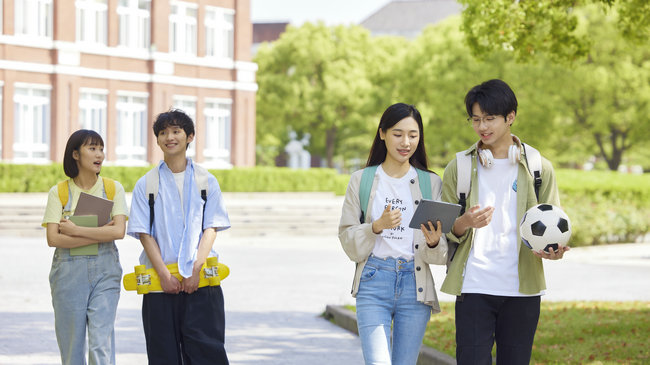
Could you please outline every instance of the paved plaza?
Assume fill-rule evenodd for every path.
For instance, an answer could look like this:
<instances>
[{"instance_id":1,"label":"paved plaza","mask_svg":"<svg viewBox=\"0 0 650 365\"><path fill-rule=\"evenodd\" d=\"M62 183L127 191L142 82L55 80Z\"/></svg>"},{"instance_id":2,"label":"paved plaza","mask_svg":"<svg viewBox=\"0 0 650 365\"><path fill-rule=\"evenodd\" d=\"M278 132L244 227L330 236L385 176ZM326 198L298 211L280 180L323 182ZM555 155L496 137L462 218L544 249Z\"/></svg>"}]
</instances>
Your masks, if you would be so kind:
<instances>
[{"instance_id":1,"label":"paved plaza","mask_svg":"<svg viewBox=\"0 0 650 365\"><path fill-rule=\"evenodd\" d=\"M349 293L354 267L344 254L333 229L335 221L319 234L306 235L289 233L249 236L236 232L219 234L215 244L223 262L231 268L231 274L223 283L226 305L226 345L232 365L277 364L333 364L342 365L363 363L358 337L320 317L327 304L354 304ZM0 304L0 364L60 364L53 326L53 315L48 279L53 249L47 246L44 236L29 236L3 235L0 230L0 284L3 294ZM650 301L650 243L575 248L567 253L564 260L553 262L545 261L548 290L543 300L565 300ZM146 358L140 311L141 295L123 291L118 309L116 325L117 364L145 364ZM131 237L117 242L124 273L132 271L141 250L141 244ZM438 288L445 274L444 266L433 266L433 272ZM453 301L453 297L440 292L440 300ZM335 198L334 206L342 201L339 196ZM285 196L282 201L290 205ZM294 199L304 200L304 195Z\"/></svg>"}]
</instances>

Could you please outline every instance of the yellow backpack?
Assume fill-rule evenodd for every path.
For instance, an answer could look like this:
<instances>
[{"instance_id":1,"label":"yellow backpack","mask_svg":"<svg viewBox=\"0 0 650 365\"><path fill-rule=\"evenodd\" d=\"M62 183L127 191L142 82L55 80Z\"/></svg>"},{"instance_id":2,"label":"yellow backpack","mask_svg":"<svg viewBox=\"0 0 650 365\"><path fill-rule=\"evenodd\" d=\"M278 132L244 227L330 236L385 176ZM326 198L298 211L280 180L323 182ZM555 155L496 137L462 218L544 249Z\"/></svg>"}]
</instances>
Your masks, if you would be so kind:
<instances>
[{"instance_id":1,"label":"yellow backpack","mask_svg":"<svg viewBox=\"0 0 650 365\"><path fill-rule=\"evenodd\" d=\"M57 184L58 195L64 212L67 211L71 211L69 197L70 193L69 180L64 180ZM107 199L113 201L115 194L115 181L109 178L103 177L102 178L104 186L104 192Z\"/></svg>"}]
</instances>

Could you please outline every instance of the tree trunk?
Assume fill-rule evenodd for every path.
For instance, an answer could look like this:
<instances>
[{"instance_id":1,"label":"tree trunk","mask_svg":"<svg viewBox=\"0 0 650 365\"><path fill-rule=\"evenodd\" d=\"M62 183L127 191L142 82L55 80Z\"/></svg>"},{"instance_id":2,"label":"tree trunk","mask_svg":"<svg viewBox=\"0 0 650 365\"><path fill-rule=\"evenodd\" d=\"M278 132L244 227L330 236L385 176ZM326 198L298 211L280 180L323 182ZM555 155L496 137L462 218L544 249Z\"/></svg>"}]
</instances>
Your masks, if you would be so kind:
<instances>
[{"instance_id":1,"label":"tree trunk","mask_svg":"<svg viewBox=\"0 0 650 365\"><path fill-rule=\"evenodd\" d=\"M617 128L610 128L609 143L611 147L611 153L610 157L605 150L605 143L603 140L603 136L599 133L595 133L594 135L601 154L607 163L609 169L616 172L622 161L622 157L625 151L630 146L626 146L626 142L627 132L618 130Z\"/></svg>"}]
</instances>

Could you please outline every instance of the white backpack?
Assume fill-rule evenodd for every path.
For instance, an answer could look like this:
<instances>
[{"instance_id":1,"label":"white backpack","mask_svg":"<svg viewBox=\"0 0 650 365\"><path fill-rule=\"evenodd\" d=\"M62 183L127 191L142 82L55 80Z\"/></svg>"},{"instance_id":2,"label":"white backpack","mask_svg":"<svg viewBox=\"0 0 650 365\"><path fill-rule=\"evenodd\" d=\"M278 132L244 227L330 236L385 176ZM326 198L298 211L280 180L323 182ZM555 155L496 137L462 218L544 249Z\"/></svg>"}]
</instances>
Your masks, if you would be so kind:
<instances>
[{"instance_id":1,"label":"white backpack","mask_svg":"<svg viewBox=\"0 0 650 365\"><path fill-rule=\"evenodd\" d=\"M146 194L148 198L150 213L150 229L152 229L154 220L154 204L158 194L159 186L159 167L156 166L145 174L146 188ZM208 182L208 178L210 174L206 169L198 165L194 164L194 174L195 182L204 202L203 215L205 211L205 202L207 202L207 195L209 183Z\"/></svg>"},{"instance_id":2,"label":"white backpack","mask_svg":"<svg viewBox=\"0 0 650 365\"><path fill-rule=\"evenodd\" d=\"M464 214L467 200L471 188L472 156L469 149L456 153L457 167L457 193L458 202L461 206L461 211L459 215ZM534 187L537 200L539 201L539 191L542 184L542 180L541 176L542 170L542 164L541 155L538 150L526 144L521 143L527 163L529 172L534 179ZM447 268L455 254L458 244L453 244L449 241L449 246Z\"/></svg>"}]
</instances>

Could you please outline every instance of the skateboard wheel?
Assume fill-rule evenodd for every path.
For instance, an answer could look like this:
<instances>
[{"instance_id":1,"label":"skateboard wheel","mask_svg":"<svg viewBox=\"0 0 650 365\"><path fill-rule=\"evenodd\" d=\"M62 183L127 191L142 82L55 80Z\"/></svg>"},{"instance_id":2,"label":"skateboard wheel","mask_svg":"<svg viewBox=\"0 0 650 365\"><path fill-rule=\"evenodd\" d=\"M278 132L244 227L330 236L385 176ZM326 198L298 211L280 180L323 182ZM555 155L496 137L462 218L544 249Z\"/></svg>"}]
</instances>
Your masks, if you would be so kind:
<instances>
[{"instance_id":1,"label":"skateboard wheel","mask_svg":"<svg viewBox=\"0 0 650 365\"><path fill-rule=\"evenodd\" d=\"M136 288L138 294L145 294L149 293L149 288L150 280L149 275L146 275L146 265L138 265L134 267L136 279Z\"/></svg>"}]
</instances>

